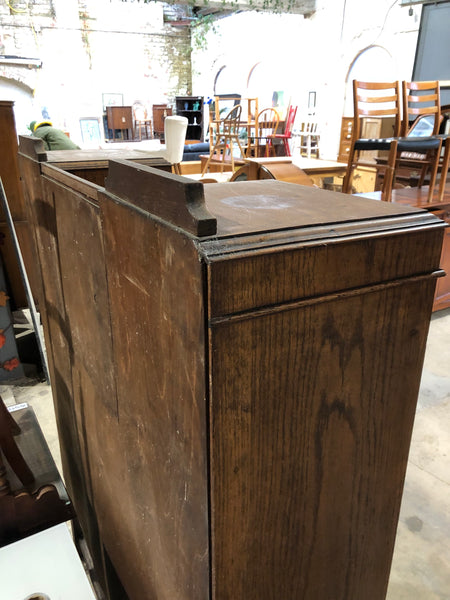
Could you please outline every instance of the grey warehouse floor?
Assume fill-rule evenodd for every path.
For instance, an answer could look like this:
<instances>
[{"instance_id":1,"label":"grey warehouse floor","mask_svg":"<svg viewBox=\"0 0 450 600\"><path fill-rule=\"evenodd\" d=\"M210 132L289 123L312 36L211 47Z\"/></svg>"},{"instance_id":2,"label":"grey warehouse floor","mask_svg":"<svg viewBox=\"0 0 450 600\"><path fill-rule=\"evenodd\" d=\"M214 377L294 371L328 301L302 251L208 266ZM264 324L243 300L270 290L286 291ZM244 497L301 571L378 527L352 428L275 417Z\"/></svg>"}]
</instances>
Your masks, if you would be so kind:
<instances>
[{"instance_id":1,"label":"grey warehouse floor","mask_svg":"<svg viewBox=\"0 0 450 600\"><path fill-rule=\"evenodd\" d=\"M431 322L409 459L389 586L386 600L450 600L450 308L433 314ZM35 383L31 385L0 385L0 394L7 405L26 402L33 407L56 462L60 469L59 447L52 401L51 388L45 383Z\"/></svg>"}]
</instances>

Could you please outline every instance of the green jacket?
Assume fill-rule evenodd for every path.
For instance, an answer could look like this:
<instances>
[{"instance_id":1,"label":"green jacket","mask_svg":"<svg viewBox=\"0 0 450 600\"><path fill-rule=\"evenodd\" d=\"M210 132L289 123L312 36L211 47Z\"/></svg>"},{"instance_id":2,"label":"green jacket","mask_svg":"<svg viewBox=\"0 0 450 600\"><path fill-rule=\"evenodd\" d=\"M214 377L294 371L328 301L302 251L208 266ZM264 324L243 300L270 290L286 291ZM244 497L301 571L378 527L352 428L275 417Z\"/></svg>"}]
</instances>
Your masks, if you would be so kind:
<instances>
[{"instance_id":1,"label":"green jacket","mask_svg":"<svg viewBox=\"0 0 450 600\"><path fill-rule=\"evenodd\" d=\"M45 150L57 150L80 149L63 131L48 125L41 125L33 132L33 136L40 138L44 141Z\"/></svg>"}]
</instances>

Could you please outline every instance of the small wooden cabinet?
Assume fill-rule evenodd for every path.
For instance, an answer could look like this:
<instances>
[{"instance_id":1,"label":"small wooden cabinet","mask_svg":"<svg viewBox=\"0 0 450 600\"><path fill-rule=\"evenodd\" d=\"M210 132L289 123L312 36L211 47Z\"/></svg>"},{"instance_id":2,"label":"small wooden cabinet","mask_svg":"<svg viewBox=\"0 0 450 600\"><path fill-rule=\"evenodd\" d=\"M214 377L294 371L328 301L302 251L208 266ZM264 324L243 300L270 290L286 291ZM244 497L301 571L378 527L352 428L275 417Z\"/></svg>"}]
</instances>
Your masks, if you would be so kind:
<instances>
[{"instance_id":1,"label":"small wooden cabinet","mask_svg":"<svg viewBox=\"0 0 450 600\"><path fill-rule=\"evenodd\" d=\"M347 163L348 161L352 138L354 121L353 117L342 117L341 133L340 138L338 161ZM382 130L383 120L379 118L366 117L362 127L362 138L378 138L385 135L386 136L393 134L388 132L389 123L386 128L386 132ZM365 156L369 157L370 156L375 157L378 155L378 151L365 152Z\"/></svg>"},{"instance_id":2,"label":"small wooden cabinet","mask_svg":"<svg viewBox=\"0 0 450 600\"><path fill-rule=\"evenodd\" d=\"M172 108L165 104L158 104L152 106L153 122L153 132L154 136L163 140L164 138L164 121L166 117L172 115Z\"/></svg>"},{"instance_id":3,"label":"small wooden cabinet","mask_svg":"<svg viewBox=\"0 0 450 600\"><path fill-rule=\"evenodd\" d=\"M178 96L176 99L176 114L188 118L188 124L186 136L186 140L202 141L204 136L203 131L203 107L204 101L202 96Z\"/></svg>"},{"instance_id":4,"label":"small wooden cabinet","mask_svg":"<svg viewBox=\"0 0 450 600\"><path fill-rule=\"evenodd\" d=\"M106 108L107 114L107 119L108 129L112 130L114 140L116 136L116 131L119 131L127 139L132 139L134 127L132 106L109 106Z\"/></svg>"}]
</instances>

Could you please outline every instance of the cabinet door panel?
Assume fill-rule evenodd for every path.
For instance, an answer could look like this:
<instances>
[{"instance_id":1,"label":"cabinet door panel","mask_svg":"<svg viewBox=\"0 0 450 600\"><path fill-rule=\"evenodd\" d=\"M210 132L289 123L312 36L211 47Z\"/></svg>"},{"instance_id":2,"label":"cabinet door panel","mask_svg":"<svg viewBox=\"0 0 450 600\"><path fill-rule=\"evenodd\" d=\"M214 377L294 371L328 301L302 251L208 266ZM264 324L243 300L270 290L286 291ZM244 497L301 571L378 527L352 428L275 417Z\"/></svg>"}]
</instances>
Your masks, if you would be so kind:
<instances>
[{"instance_id":1,"label":"cabinet door panel","mask_svg":"<svg viewBox=\"0 0 450 600\"><path fill-rule=\"evenodd\" d=\"M214 600L270 600L274 598L312 600L380 600L385 598L423 357L434 282L430 280L344 298L261 316L254 315L215 325L211 333L211 392L212 554Z\"/></svg>"}]
</instances>

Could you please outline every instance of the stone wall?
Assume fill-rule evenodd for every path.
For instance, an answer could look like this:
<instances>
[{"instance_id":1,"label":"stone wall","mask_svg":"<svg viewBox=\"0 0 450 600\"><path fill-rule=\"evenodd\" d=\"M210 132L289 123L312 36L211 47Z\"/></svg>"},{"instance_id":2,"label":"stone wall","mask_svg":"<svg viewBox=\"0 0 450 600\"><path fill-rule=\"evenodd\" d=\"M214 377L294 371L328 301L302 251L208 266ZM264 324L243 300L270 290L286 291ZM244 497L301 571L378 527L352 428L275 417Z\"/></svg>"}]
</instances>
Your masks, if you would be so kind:
<instances>
[{"instance_id":1,"label":"stone wall","mask_svg":"<svg viewBox=\"0 0 450 600\"><path fill-rule=\"evenodd\" d=\"M140 101L149 106L160 103L173 103L174 96L191 92L191 64L190 31L187 26L174 26L168 20L173 21L173 9L166 10L166 5L159 3L122 2L118 0L39 0L24 2L10 0L0 5L1 38L0 42L1 52L4 56L17 56L37 59L35 63L18 65L5 58L0 65L0 94L11 93L12 83L28 90L28 115L22 105L18 132L26 132L26 123L47 114L55 124L69 131L72 138L80 142L79 119L85 117L101 117L103 110L103 94L121 94L125 105Z\"/></svg>"}]
</instances>

